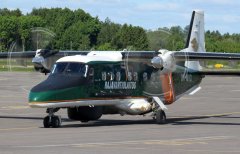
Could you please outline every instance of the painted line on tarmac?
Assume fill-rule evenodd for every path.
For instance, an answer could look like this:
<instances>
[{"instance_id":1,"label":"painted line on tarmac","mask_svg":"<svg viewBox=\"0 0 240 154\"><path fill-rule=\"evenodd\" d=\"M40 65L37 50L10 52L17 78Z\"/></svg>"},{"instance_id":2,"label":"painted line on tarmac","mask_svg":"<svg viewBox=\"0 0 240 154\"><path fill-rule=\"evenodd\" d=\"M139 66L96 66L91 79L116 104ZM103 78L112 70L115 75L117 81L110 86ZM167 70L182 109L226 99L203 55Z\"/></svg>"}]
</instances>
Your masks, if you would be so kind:
<instances>
[{"instance_id":1,"label":"painted line on tarmac","mask_svg":"<svg viewBox=\"0 0 240 154\"><path fill-rule=\"evenodd\" d=\"M28 93L31 91L27 89L23 86L21 86L20 89L24 91L24 92L28 94Z\"/></svg>"},{"instance_id":2,"label":"painted line on tarmac","mask_svg":"<svg viewBox=\"0 0 240 154\"><path fill-rule=\"evenodd\" d=\"M25 130L34 129L38 127L23 127L21 128L6 128L0 129L0 131L10 131L21 130Z\"/></svg>"},{"instance_id":3,"label":"painted line on tarmac","mask_svg":"<svg viewBox=\"0 0 240 154\"><path fill-rule=\"evenodd\" d=\"M28 106L2 106L4 107L0 107L0 110L14 110L23 109L27 109L31 107Z\"/></svg>"},{"instance_id":4,"label":"painted line on tarmac","mask_svg":"<svg viewBox=\"0 0 240 154\"><path fill-rule=\"evenodd\" d=\"M214 114L204 115L207 117L222 116L229 115L233 115L240 114L240 112L229 112L227 113Z\"/></svg>"},{"instance_id":5,"label":"painted line on tarmac","mask_svg":"<svg viewBox=\"0 0 240 154\"><path fill-rule=\"evenodd\" d=\"M6 95L0 95L0 98L19 98L19 96Z\"/></svg>"},{"instance_id":6,"label":"painted line on tarmac","mask_svg":"<svg viewBox=\"0 0 240 154\"><path fill-rule=\"evenodd\" d=\"M196 152L212 153L218 153L216 154L223 153L235 153L239 154L240 152L240 151L232 151L228 150L230 151L226 150L221 151L219 150L191 150L179 149L182 151L191 152L195 153Z\"/></svg>"},{"instance_id":7,"label":"painted line on tarmac","mask_svg":"<svg viewBox=\"0 0 240 154\"><path fill-rule=\"evenodd\" d=\"M30 145L24 146L14 146L14 148L38 148L57 147L68 147L87 148L97 147L108 146L112 146L131 145L159 145L178 146L188 145L197 144L209 144L207 143L211 141L222 140L226 140L234 138L230 136L208 136L206 137L187 138L178 139L162 140L144 140L128 141L110 142L104 142L90 143L72 144L66 144L40 145L36 145L28 146Z\"/></svg>"},{"instance_id":8,"label":"painted line on tarmac","mask_svg":"<svg viewBox=\"0 0 240 154\"><path fill-rule=\"evenodd\" d=\"M240 90L231 90L231 92L240 92Z\"/></svg>"},{"instance_id":9,"label":"painted line on tarmac","mask_svg":"<svg viewBox=\"0 0 240 154\"><path fill-rule=\"evenodd\" d=\"M0 81L4 81L9 79L8 78L0 78Z\"/></svg>"},{"instance_id":10,"label":"painted line on tarmac","mask_svg":"<svg viewBox=\"0 0 240 154\"><path fill-rule=\"evenodd\" d=\"M192 97L191 95L187 96L187 95L182 97L178 100L187 100L200 99L207 99L209 97L199 97L195 98L197 97Z\"/></svg>"},{"instance_id":11,"label":"painted line on tarmac","mask_svg":"<svg viewBox=\"0 0 240 154\"><path fill-rule=\"evenodd\" d=\"M178 119L183 118L188 118L203 117L217 117L222 116L233 115L240 114L240 112L228 112L226 113L213 114L201 115L193 115L181 116L169 117L172 118L178 118L176 119L180 118Z\"/></svg>"}]
</instances>

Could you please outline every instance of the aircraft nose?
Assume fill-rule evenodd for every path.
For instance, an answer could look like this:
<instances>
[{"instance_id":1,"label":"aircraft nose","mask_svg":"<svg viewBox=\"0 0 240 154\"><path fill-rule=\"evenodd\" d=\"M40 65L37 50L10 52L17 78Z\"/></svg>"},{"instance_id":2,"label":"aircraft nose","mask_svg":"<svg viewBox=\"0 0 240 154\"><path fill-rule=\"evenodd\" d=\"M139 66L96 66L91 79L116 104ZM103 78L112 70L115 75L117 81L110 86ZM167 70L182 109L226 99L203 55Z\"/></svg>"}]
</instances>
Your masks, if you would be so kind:
<instances>
[{"instance_id":1,"label":"aircraft nose","mask_svg":"<svg viewBox=\"0 0 240 154\"><path fill-rule=\"evenodd\" d=\"M82 78L61 76L56 76L58 77L50 77L41 83L32 88L29 94L29 104L38 102L57 102L71 100L78 99L84 97L86 89L86 83L85 79Z\"/></svg>"},{"instance_id":2,"label":"aircraft nose","mask_svg":"<svg viewBox=\"0 0 240 154\"><path fill-rule=\"evenodd\" d=\"M50 92L52 91L46 92L48 91L44 92L36 92L30 91L29 96L29 103L38 102L43 102L56 101L56 95L60 95L56 93L58 92Z\"/></svg>"}]
</instances>

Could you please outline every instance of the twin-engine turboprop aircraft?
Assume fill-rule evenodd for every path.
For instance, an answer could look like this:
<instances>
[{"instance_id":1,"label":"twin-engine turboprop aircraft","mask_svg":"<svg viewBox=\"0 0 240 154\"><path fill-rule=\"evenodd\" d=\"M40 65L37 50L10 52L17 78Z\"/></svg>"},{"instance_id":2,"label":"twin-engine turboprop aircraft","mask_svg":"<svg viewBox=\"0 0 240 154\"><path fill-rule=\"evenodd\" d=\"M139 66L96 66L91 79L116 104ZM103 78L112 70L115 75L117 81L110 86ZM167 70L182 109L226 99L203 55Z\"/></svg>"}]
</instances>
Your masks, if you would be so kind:
<instances>
[{"instance_id":1,"label":"twin-engine turboprop aircraft","mask_svg":"<svg viewBox=\"0 0 240 154\"><path fill-rule=\"evenodd\" d=\"M47 79L31 89L29 96L29 105L32 107L47 108L48 116L45 117L43 123L45 128L52 127L60 127L61 123L61 117L53 114L61 108L67 108L68 116L70 119L85 122L92 120L97 120L104 114L116 114L143 115L152 112L153 119L158 123L166 123L166 113L165 115L166 106L171 104L185 94L198 91L200 83L205 75L239 75L240 72L212 71L205 71L201 66L200 60L240 60L240 54L216 53L210 53L205 51L204 31L204 11L193 11L186 48L180 51L175 51L159 50L158 52L150 51L102 51L80 52L73 51L63 52L43 50L38 50L32 61L39 72L46 73L50 73ZM10 57L29 57L33 56L33 52L25 53L12 53ZM54 56L57 60L50 71L49 66L49 62ZM0 58L7 57L1 53Z\"/></svg>"}]
</instances>

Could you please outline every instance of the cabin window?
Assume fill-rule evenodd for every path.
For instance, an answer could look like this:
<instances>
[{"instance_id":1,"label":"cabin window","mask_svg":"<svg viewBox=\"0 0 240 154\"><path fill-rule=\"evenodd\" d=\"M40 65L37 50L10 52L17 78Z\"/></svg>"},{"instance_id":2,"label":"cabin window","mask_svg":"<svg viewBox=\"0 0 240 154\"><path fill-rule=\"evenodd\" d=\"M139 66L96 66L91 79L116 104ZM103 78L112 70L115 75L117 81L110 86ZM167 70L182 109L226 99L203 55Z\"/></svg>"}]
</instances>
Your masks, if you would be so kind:
<instances>
[{"instance_id":1,"label":"cabin window","mask_svg":"<svg viewBox=\"0 0 240 154\"><path fill-rule=\"evenodd\" d=\"M147 73L145 71L143 74L143 81L147 81L148 77L147 78Z\"/></svg>"},{"instance_id":2,"label":"cabin window","mask_svg":"<svg viewBox=\"0 0 240 154\"><path fill-rule=\"evenodd\" d=\"M89 79L92 80L94 79L94 70L95 69L91 68L89 70Z\"/></svg>"},{"instance_id":3,"label":"cabin window","mask_svg":"<svg viewBox=\"0 0 240 154\"><path fill-rule=\"evenodd\" d=\"M105 81L106 81L107 77L106 76L106 72L102 72L102 80Z\"/></svg>"},{"instance_id":4,"label":"cabin window","mask_svg":"<svg viewBox=\"0 0 240 154\"><path fill-rule=\"evenodd\" d=\"M110 80L113 81L115 77L115 76L113 72L110 72Z\"/></svg>"},{"instance_id":5,"label":"cabin window","mask_svg":"<svg viewBox=\"0 0 240 154\"><path fill-rule=\"evenodd\" d=\"M132 81L132 73L130 72L128 72L128 81Z\"/></svg>"},{"instance_id":6,"label":"cabin window","mask_svg":"<svg viewBox=\"0 0 240 154\"><path fill-rule=\"evenodd\" d=\"M107 74L107 81L110 81L111 79L111 75L109 71Z\"/></svg>"},{"instance_id":7,"label":"cabin window","mask_svg":"<svg viewBox=\"0 0 240 154\"><path fill-rule=\"evenodd\" d=\"M138 81L138 74L139 73L135 72L134 71L133 76L134 81Z\"/></svg>"},{"instance_id":8,"label":"cabin window","mask_svg":"<svg viewBox=\"0 0 240 154\"><path fill-rule=\"evenodd\" d=\"M113 72L108 72L107 75L107 80L109 81L113 81L115 76Z\"/></svg>"},{"instance_id":9,"label":"cabin window","mask_svg":"<svg viewBox=\"0 0 240 154\"><path fill-rule=\"evenodd\" d=\"M116 80L119 81L121 80L121 74L122 73L118 72L116 74Z\"/></svg>"},{"instance_id":10,"label":"cabin window","mask_svg":"<svg viewBox=\"0 0 240 154\"><path fill-rule=\"evenodd\" d=\"M95 69L91 68L89 70L89 76L94 76L94 70Z\"/></svg>"}]
</instances>

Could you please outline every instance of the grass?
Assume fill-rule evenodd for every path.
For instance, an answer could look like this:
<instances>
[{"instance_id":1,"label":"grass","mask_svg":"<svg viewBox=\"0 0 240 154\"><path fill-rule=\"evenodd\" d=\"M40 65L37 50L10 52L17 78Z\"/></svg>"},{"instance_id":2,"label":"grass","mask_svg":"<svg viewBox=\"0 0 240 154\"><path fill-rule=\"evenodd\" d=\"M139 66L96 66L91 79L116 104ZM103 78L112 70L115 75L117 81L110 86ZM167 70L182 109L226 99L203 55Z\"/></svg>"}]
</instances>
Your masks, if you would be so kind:
<instances>
[{"instance_id":1,"label":"grass","mask_svg":"<svg viewBox=\"0 0 240 154\"><path fill-rule=\"evenodd\" d=\"M33 66L21 67L23 66L12 66L11 68L5 65L0 65L0 72L6 72L10 71L17 72L34 72L35 70Z\"/></svg>"},{"instance_id":2,"label":"grass","mask_svg":"<svg viewBox=\"0 0 240 154\"><path fill-rule=\"evenodd\" d=\"M17 59L10 59L12 60L6 59L0 59L0 72L6 72L10 71L17 72L33 72L35 71L32 61L31 63L31 59L26 60L22 59L21 60ZM10 67L9 65L10 63Z\"/></svg>"}]
</instances>

